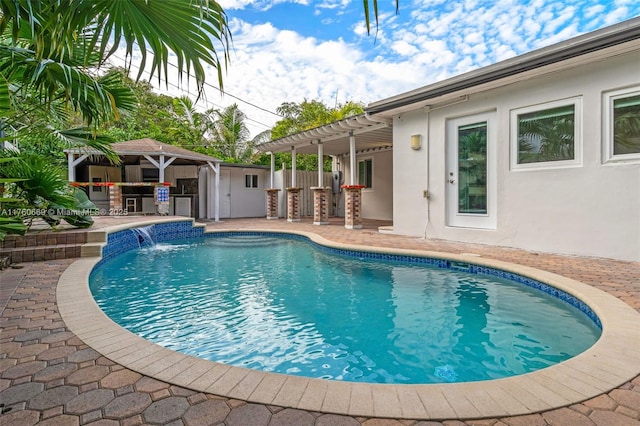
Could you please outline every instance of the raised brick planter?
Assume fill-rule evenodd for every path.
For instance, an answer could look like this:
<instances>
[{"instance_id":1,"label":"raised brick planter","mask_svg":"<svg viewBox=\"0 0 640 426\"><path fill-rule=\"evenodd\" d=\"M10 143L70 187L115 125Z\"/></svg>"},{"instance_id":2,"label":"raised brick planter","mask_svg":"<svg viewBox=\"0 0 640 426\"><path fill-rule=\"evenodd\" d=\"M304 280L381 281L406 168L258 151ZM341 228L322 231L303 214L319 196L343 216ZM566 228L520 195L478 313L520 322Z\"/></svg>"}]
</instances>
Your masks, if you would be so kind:
<instances>
[{"instance_id":1,"label":"raised brick planter","mask_svg":"<svg viewBox=\"0 0 640 426\"><path fill-rule=\"evenodd\" d=\"M109 186L109 207L111 211L123 211L123 202L122 189L120 185Z\"/></svg>"},{"instance_id":2,"label":"raised brick planter","mask_svg":"<svg viewBox=\"0 0 640 426\"><path fill-rule=\"evenodd\" d=\"M329 221L328 214L329 216L328 193L329 188L325 187L313 187L309 188L313 191L314 199L314 218L313 225L328 225Z\"/></svg>"},{"instance_id":3,"label":"raised brick planter","mask_svg":"<svg viewBox=\"0 0 640 426\"><path fill-rule=\"evenodd\" d=\"M343 185L342 187L345 191L345 228L350 229L362 229L361 207L362 201L361 191L364 186L360 185Z\"/></svg>"},{"instance_id":4,"label":"raised brick planter","mask_svg":"<svg viewBox=\"0 0 640 426\"><path fill-rule=\"evenodd\" d=\"M281 189L267 189L265 190L267 198L266 200L267 206L267 220L279 219L278 212L278 194Z\"/></svg>"},{"instance_id":5,"label":"raised brick planter","mask_svg":"<svg viewBox=\"0 0 640 426\"><path fill-rule=\"evenodd\" d=\"M300 192L301 188L289 187L291 188L287 188L287 222L300 222Z\"/></svg>"}]
</instances>

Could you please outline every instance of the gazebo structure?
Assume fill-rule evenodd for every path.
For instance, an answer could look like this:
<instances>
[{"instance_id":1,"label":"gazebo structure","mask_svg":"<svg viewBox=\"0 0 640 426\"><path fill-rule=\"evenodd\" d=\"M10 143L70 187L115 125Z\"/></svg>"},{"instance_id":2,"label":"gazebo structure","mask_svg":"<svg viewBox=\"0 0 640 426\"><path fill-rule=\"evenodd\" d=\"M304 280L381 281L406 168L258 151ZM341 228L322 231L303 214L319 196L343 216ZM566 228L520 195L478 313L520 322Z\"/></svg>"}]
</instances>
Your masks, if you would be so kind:
<instances>
[{"instance_id":1,"label":"gazebo structure","mask_svg":"<svg viewBox=\"0 0 640 426\"><path fill-rule=\"evenodd\" d=\"M115 143L110 146L120 158L121 164L114 167L103 154L92 149L80 148L67 149L69 181L77 186L86 187L90 199L102 210L109 213L162 213L198 217L198 211L204 211L204 217L219 221L219 181L221 160L216 158L157 141L149 138ZM213 194L213 208L200 209L198 203L207 202L207 206L211 204L206 198ZM160 192L160 202L157 195L159 186L169 188ZM166 203L167 212L161 209L162 203ZM214 187L209 189L211 179ZM213 179L208 178L213 173Z\"/></svg>"}]
</instances>

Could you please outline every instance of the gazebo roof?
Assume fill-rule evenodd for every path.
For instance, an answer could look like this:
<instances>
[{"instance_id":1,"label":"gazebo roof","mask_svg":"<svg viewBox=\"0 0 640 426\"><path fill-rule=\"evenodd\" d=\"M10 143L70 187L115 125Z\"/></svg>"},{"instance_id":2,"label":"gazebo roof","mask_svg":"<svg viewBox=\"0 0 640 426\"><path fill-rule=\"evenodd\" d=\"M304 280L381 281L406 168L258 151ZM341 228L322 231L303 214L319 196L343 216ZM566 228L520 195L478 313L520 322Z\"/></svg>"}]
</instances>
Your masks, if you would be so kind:
<instances>
[{"instance_id":1,"label":"gazebo roof","mask_svg":"<svg viewBox=\"0 0 640 426\"><path fill-rule=\"evenodd\" d=\"M318 142L323 142L323 154L328 155L339 155L349 153L349 141L351 133L355 136L356 146L356 151L363 151L390 148L392 146L393 132L391 120L371 117L367 114L361 114L282 138L260 144L256 148L262 152L289 152L292 146L296 146L296 152L304 154L316 154Z\"/></svg>"},{"instance_id":2,"label":"gazebo roof","mask_svg":"<svg viewBox=\"0 0 640 426\"><path fill-rule=\"evenodd\" d=\"M163 155L180 159L189 160L199 163L206 163L210 162L219 163L223 160L203 154L198 153L176 146L168 144L149 138L133 140L114 143L110 146L120 157L135 156L145 156L143 155L156 156ZM64 151L70 153L97 155L102 154L95 150L83 148L71 148Z\"/></svg>"}]
</instances>

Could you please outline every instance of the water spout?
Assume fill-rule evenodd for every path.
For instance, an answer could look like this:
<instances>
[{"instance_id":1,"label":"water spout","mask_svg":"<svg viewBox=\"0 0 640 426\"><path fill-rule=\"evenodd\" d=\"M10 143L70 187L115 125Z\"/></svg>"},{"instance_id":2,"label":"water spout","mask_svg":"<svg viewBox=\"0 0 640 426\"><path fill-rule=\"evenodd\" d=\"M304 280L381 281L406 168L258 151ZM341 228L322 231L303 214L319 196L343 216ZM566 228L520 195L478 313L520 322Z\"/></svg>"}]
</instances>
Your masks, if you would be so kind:
<instances>
[{"instance_id":1,"label":"water spout","mask_svg":"<svg viewBox=\"0 0 640 426\"><path fill-rule=\"evenodd\" d=\"M130 229L136 235L138 242L139 247L144 247L153 246L156 244L154 236L154 225L143 227Z\"/></svg>"}]
</instances>

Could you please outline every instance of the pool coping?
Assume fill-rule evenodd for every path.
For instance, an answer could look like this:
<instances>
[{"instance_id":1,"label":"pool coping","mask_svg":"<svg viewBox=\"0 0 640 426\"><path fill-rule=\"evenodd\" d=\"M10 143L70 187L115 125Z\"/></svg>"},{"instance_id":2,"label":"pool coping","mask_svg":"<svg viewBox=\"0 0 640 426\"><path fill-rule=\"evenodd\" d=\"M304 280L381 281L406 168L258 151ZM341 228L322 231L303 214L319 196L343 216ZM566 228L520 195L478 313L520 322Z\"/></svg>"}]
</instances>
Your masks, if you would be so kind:
<instances>
[{"instance_id":1,"label":"pool coping","mask_svg":"<svg viewBox=\"0 0 640 426\"><path fill-rule=\"evenodd\" d=\"M299 377L234 367L175 352L148 341L122 328L105 315L95 302L89 290L89 275L101 257L83 257L71 264L58 280L57 300L60 313L69 330L102 355L127 368L160 380L197 391L258 403L320 412L355 416L421 420L472 419L529 414L567 406L601 395L631 380L640 374L640 351L631 349L640 347L640 313L614 296L575 280L538 269L477 256L417 250L358 246L334 242L311 232L252 228L243 231L301 235L320 245L341 249L413 256L425 256L475 264L512 272L546 283L577 297L594 311L602 323L602 336L591 348L577 356L556 365L523 375L489 381L457 383L405 385L354 383ZM106 234L124 229L177 220L172 218L111 226L94 232ZM238 231L234 229L215 229L212 233Z\"/></svg>"}]
</instances>

